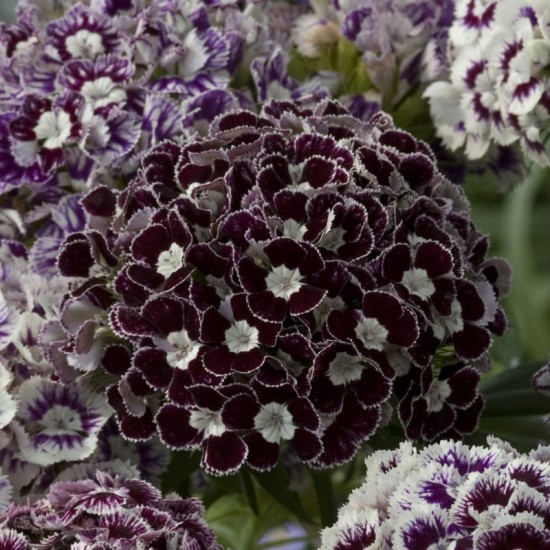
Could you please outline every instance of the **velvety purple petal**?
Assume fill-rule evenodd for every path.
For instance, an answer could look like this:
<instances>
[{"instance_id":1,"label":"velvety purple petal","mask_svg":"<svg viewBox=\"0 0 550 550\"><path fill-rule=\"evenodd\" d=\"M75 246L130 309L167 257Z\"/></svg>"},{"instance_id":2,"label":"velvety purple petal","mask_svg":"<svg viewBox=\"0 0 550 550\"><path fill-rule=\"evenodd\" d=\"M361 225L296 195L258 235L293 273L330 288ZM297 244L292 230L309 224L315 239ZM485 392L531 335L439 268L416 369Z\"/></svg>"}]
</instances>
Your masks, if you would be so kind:
<instances>
[{"instance_id":1,"label":"velvety purple petal","mask_svg":"<svg viewBox=\"0 0 550 550\"><path fill-rule=\"evenodd\" d=\"M253 432L246 435L244 438L249 450L247 458L247 462L251 468L260 471L264 471L272 469L277 464L279 452L279 446L275 443L271 443L265 440L263 436L257 432Z\"/></svg>"},{"instance_id":2,"label":"velvety purple petal","mask_svg":"<svg viewBox=\"0 0 550 550\"><path fill-rule=\"evenodd\" d=\"M453 335L453 341L456 353L460 357L467 360L472 360L480 358L489 348L491 343L490 333L484 328L478 326L467 324L463 330Z\"/></svg>"},{"instance_id":3,"label":"velvety purple petal","mask_svg":"<svg viewBox=\"0 0 550 550\"><path fill-rule=\"evenodd\" d=\"M226 432L219 436L213 436L208 438L205 443L203 456L200 464L208 471L216 475L226 475L236 471L240 468L246 459L248 454L248 447L240 437L232 432Z\"/></svg>"},{"instance_id":4,"label":"velvety purple petal","mask_svg":"<svg viewBox=\"0 0 550 550\"><path fill-rule=\"evenodd\" d=\"M404 244L397 244L385 251L383 262L383 271L384 277L393 282L401 282L404 272L411 268L412 259L411 258L410 247Z\"/></svg>"},{"instance_id":5,"label":"velvety purple petal","mask_svg":"<svg viewBox=\"0 0 550 550\"><path fill-rule=\"evenodd\" d=\"M309 312L318 306L326 295L326 291L317 288L307 284L303 284L298 291L291 295L289 301L289 310L292 315L300 315Z\"/></svg>"},{"instance_id":6,"label":"velvety purple petal","mask_svg":"<svg viewBox=\"0 0 550 550\"><path fill-rule=\"evenodd\" d=\"M165 404L159 411L156 416L156 421L160 438L165 444L174 449L179 449L193 447L197 445L202 439L198 431L189 424L190 414L190 410L171 404Z\"/></svg>"},{"instance_id":7,"label":"velvety purple petal","mask_svg":"<svg viewBox=\"0 0 550 550\"><path fill-rule=\"evenodd\" d=\"M168 387L172 379L172 369L166 361L166 353L161 350L149 348L143 348L138 350L134 356L134 366L140 370L148 384L157 389L163 389Z\"/></svg>"},{"instance_id":8,"label":"velvety purple petal","mask_svg":"<svg viewBox=\"0 0 550 550\"><path fill-rule=\"evenodd\" d=\"M218 346L207 351L203 358L204 368L208 371L216 375L221 376L227 375L231 372L235 358L235 354L231 353L225 346ZM248 362L244 358L243 363L244 367L249 366ZM254 370L258 365L251 370Z\"/></svg>"},{"instance_id":9,"label":"velvety purple petal","mask_svg":"<svg viewBox=\"0 0 550 550\"><path fill-rule=\"evenodd\" d=\"M423 269L427 272L430 278L435 278L450 273L453 268L453 259L451 253L438 243L433 241L426 241L419 244L416 252L415 267Z\"/></svg>"},{"instance_id":10,"label":"velvety purple petal","mask_svg":"<svg viewBox=\"0 0 550 550\"><path fill-rule=\"evenodd\" d=\"M247 302L253 314L263 321L274 323L279 323L283 322L286 316L287 307L286 302L283 298L274 296L271 292L267 291L250 294L247 297Z\"/></svg>"},{"instance_id":11,"label":"velvety purple petal","mask_svg":"<svg viewBox=\"0 0 550 550\"><path fill-rule=\"evenodd\" d=\"M247 394L240 394L227 401L223 407L222 414L223 423L231 430L253 429L254 425L254 418L260 409L259 403L253 395Z\"/></svg>"},{"instance_id":12,"label":"velvety purple petal","mask_svg":"<svg viewBox=\"0 0 550 550\"><path fill-rule=\"evenodd\" d=\"M302 460L307 462L313 460L322 452L323 448L321 441L317 433L301 428L297 428L294 436L291 441L292 446L297 456Z\"/></svg>"}]
</instances>

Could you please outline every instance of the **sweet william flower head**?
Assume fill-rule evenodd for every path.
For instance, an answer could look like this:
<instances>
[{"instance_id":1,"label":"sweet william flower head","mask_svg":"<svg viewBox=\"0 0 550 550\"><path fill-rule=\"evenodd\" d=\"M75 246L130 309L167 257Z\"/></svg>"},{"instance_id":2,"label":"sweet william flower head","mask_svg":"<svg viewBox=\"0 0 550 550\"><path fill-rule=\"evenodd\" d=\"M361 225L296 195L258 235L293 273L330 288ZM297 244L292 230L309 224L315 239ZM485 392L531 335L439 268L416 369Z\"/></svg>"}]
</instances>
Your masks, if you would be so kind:
<instances>
[{"instance_id":1,"label":"sweet william flower head","mask_svg":"<svg viewBox=\"0 0 550 550\"><path fill-rule=\"evenodd\" d=\"M408 442L393 451L377 451L366 459L367 472L365 483L351 494L347 503L340 509L336 524L322 532L321 550L363 548L383 548L411 550L419 548L453 548L476 549L519 548L550 548L550 533L548 529L550 470L546 459L549 447L540 447L529 454L520 454L503 442L490 437L486 447L470 447L455 441L442 441L417 452Z\"/></svg>"},{"instance_id":2,"label":"sweet william flower head","mask_svg":"<svg viewBox=\"0 0 550 550\"><path fill-rule=\"evenodd\" d=\"M20 505L13 503L1 514L0 541L5 548L27 548L38 544L47 548L71 546L71 548L139 548L143 547L176 548L191 548L199 550L216 550L220 549L211 530L204 520L204 508L197 499L183 499L174 494L163 496L160 491L148 482L122 474L113 475L97 469L94 474L72 481L60 481L52 484L45 497L35 502Z\"/></svg>"},{"instance_id":3,"label":"sweet william flower head","mask_svg":"<svg viewBox=\"0 0 550 550\"><path fill-rule=\"evenodd\" d=\"M501 334L507 323L498 301L507 291L508 267L499 259L486 259L487 241L471 223L465 195L438 172L430 147L394 126L385 114L364 124L336 102L324 102L313 109L300 102L269 102L259 115L242 109L217 117L207 138L195 138L179 144L166 141L146 153L136 178L121 193L99 185L82 199L88 215L88 228L65 239L57 261L62 274L80 279L64 302L61 317L65 336L56 345L74 362L84 341L95 342L94 351L75 367L90 371L101 367L118 380L106 392L123 435L133 441L145 441L156 433L169 448L201 450L203 467L214 474L232 473L246 463L261 471L275 466L282 446L313 467L324 468L348 461L382 423L382 406L393 393L397 399L399 416L409 438L431 440L447 435L458 438L474 430L484 402L476 389L493 334Z\"/></svg>"},{"instance_id":4,"label":"sweet william flower head","mask_svg":"<svg viewBox=\"0 0 550 550\"><path fill-rule=\"evenodd\" d=\"M550 36L548 32L548 11L545 1L522 1L458 0L456 4L455 18L449 33L448 59L449 77L431 84L426 91L438 135L451 150L463 149L467 157L474 160L493 155L496 149L511 146L521 149L527 159L544 166L550 163L545 141L549 129L550 95L547 73L550 65Z\"/></svg>"},{"instance_id":5,"label":"sweet william flower head","mask_svg":"<svg viewBox=\"0 0 550 550\"><path fill-rule=\"evenodd\" d=\"M17 22L0 25L0 142L2 173L0 180L0 193L24 186L40 187L49 184L77 189L90 185L98 174L108 170L111 178L133 172L144 149L165 139L175 137L185 131L193 132L210 121L224 108L241 104L241 97L228 88L230 79L238 69L244 54L244 38L231 21L246 17L237 3L167 2L160 0L117 3L109 2L78 2L71 0L58 4L22 0L19 5Z\"/></svg>"}]
</instances>

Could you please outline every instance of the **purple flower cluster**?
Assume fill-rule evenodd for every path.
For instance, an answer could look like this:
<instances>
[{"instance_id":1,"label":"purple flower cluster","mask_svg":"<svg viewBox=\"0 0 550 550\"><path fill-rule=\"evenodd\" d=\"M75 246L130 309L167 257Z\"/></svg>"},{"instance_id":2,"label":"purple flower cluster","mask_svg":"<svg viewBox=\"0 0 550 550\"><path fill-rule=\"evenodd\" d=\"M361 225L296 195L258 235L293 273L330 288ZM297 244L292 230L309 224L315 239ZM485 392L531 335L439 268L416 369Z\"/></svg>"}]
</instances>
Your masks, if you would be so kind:
<instances>
[{"instance_id":1,"label":"purple flower cluster","mask_svg":"<svg viewBox=\"0 0 550 550\"><path fill-rule=\"evenodd\" d=\"M518 143L527 158L547 167L550 162L545 142L550 126L550 85L548 79L550 64L550 29L547 3L543 0L457 0L454 21L449 33L448 61L449 73L446 81L435 82L426 90L437 132L446 145L453 150L463 148L468 159L479 159L485 155L491 146L510 146Z\"/></svg>"},{"instance_id":2,"label":"purple flower cluster","mask_svg":"<svg viewBox=\"0 0 550 550\"><path fill-rule=\"evenodd\" d=\"M87 230L69 235L57 259L60 272L79 283L63 303L60 323L43 336L57 369L67 363L86 373L101 368L118 381L106 391L122 434L133 441L145 441L156 432L167 447L202 451L202 467L216 475L235 471L246 463L260 471L275 466L281 446L287 446L303 461L321 469L348 461L391 413L387 400L394 392L399 417L409 438L431 440L442 437L459 437L474 430L484 402L477 389L481 369L486 366L492 334L502 334L507 323L499 302L507 290L508 267L500 259L486 259L487 241L473 226L464 193L439 174L429 147L394 126L384 114L366 124L354 118L338 103L324 102L314 110L292 102L270 102L259 115L239 110L215 119L208 137L191 139L181 145L165 141L144 156L137 177L121 192L99 185L82 199L89 219Z\"/></svg>"},{"instance_id":3,"label":"purple flower cluster","mask_svg":"<svg viewBox=\"0 0 550 550\"><path fill-rule=\"evenodd\" d=\"M65 2L66 11L61 14L33 0L20 3L17 23L0 25L0 192L26 185L43 185L52 182L77 189L92 183L100 172L107 170L109 179L134 170L141 151L165 139L180 136L186 130L193 131L225 109L239 105L238 97L227 90L230 78L235 74L244 51L245 39L239 32L239 22L246 19L236 2L193 3L167 0L83 3Z\"/></svg>"},{"instance_id":4,"label":"purple flower cluster","mask_svg":"<svg viewBox=\"0 0 550 550\"><path fill-rule=\"evenodd\" d=\"M322 532L322 550L343 550L379 548L414 550L421 548L450 548L468 550L496 550L516 548L550 549L550 447L540 447L523 456L501 440L490 439L487 447L469 447L461 443L445 441L428 447L418 453L408 442L393 451L377 451L366 460L367 472L365 483L351 494L349 500L340 510L336 524Z\"/></svg>"},{"instance_id":5,"label":"purple flower cluster","mask_svg":"<svg viewBox=\"0 0 550 550\"><path fill-rule=\"evenodd\" d=\"M185 499L173 494L163 497L159 490L145 481L97 471L83 479L57 482L51 486L45 498L35 502L21 505L11 504L0 517L0 547L12 550L24 550L32 546L47 549L71 548L81 550L114 550L183 548L191 550L220 550L214 536L204 519L204 509L197 499Z\"/></svg>"},{"instance_id":6,"label":"purple flower cluster","mask_svg":"<svg viewBox=\"0 0 550 550\"><path fill-rule=\"evenodd\" d=\"M65 196L56 206L52 204L35 207L22 219L15 210L3 209L0 228L0 467L6 475L6 486L12 486L12 499L17 500L23 495L37 494L54 480L63 468L77 461L81 463L111 463L117 459L127 460L138 468L133 473L156 481L168 462L167 451L156 439L141 443L133 443L121 438L113 421L106 424L113 411L102 394L104 386L73 366L75 362L67 360L53 368L53 356L61 352L48 347L47 337L54 337L64 295L68 292L70 279L56 274L55 255L66 236L85 227L84 211L80 205L78 195ZM31 231L32 221L40 221L41 226L34 236L34 242L30 249L21 243ZM69 324L81 322L74 318L65 318ZM0 494L3 498L4 484L2 480ZM43 223L45 216L50 220Z\"/></svg>"}]
</instances>

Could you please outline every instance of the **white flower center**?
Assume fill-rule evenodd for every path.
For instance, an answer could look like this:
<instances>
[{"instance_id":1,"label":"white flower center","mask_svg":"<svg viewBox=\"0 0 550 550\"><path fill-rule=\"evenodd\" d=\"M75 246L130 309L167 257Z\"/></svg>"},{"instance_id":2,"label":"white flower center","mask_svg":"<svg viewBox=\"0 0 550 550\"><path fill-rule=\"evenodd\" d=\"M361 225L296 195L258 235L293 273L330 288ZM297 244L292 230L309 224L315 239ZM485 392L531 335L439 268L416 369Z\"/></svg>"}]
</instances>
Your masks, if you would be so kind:
<instances>
[{"instance_id":1,"label":"white flower center","mask_svg":"<svg viewBox=\"0 0 550 550\"><path fill-rule=\"evenodd\" d=\"M52 111L42 113L34 130L38 140L45 140L43 145L45 148L52 149L61 147L70 135L71 131L71 123L69 114L63 111L56 113Z\"/></svg>"},{"instance_id":2,"label":"white flower center","mask_svg":"<svg viewBox=\"0 0 550 550\"><path fill-rule=\"evenodd\" d=\"M337 227L332 229L323 235L318 244L318 246L324 247L328 250L335 251L345 243L344 236L345 230L341 227Z\"/></svg>"},{"instance_id":3,"label":"white flower center","mask_svg":"<svg viewBox=\"0 0 550 550\"><path fill-rule=\"evenodd\" d=\"M113 103L119 103L125 101L127 96L125 90L118 86L108 77L101 77L95 80L85 82L80 91L87 101L92 107L94 109Z\"/></svg>"},{"instance_id":4,"label":"white flower center","mask_svg":"<svg viewBox=\"0 0 550 550\"><path fill-rule=\"evenodd\" d=\"M190 339L188 333L184 330L178 332L173 332L168 335L167 340L173 347L173 350L167 352L167 362L173 367L185 370L191 361L197 357L201 344Z\"/></svg>"},{"instance_id":5,"label":"white flower center","mask_svg":"<svg viewBox=\"0 0 550 550\"><path fill-rule=\"evenodd\" d=\"M428 391L424 396L427 403L427 407L429 411L436 412L441 410L445 401L451 394L451 389L446 381L439 381L435 380L431 385Z\"/></svg>"},{"instance_id":6,"label":"white flower center","mask_svg":"<svg viewBox=\"0 0 550 550\"><path fill-rule=\"evenodd\" d=\"M301 287L301 283L302 277L298 269L290 269L283 265L281 265L272 269L266 280L267 287L276 297L280 297L286 300L294 293L298 291Z\"/></svg>"},{"instance_id":7,"label":"white flower center","mask_svg":"<svg viewBox=\"0 0 550 550\"><path fill-rule=\"evenodd\" d=\"M296 427L294 426L292 417L285 404L275 403L271 403L263 405L261 410L254 419L254 428L259 431L266 441L273 443L279 443L281 439L290 440L294 435Z\"/></svg>"},{"instance_id":8,"label":"white flower center","mask_svg":"<svg viewBox=\"0 0 550 550\"><path fill-rule=\"evenodd\" d=\"M259 342L259 331L254 327L249 325L246 321L242 320L243 321L235 321L225 333L225 343L229 349L230 352L236 353L247 352L257 347Z\"/></svg>"},{"instance_id":9,"label":"white flower center","mask_svg":"<svg viewBox=\"0 0 550 550\"><path fill-rule=\"evenodd\" d=\"M360 379L363 369L360 358L346 353L338 353L329 366L328 372L328 376L334 385L344 385L352 381Z\"/></svg>"},{"instance_id":10,"label":"white flower center","mask_svg":"<svg viewBox=\"0 0 550 550\"><path fill-rule=\"evenodd\" d=\"M299 224L296 220L291 218L284 221L283 228L283 235L292 238L298 241L303 240L303 236L307 230L307 226Z\"/></svg>"},{"instance_id":11,"label":"white flower center","mask_svg":"<svg viewBox=\"0 0 550 550\"><path fill-rule=\"evenodd\" d=\"M464 323L462 317L462 309L458 300L454 300L451 306L451 314L447 317L441 316L431 308L436 322L433 326L435 336L442 339L446 336L445 331L447 331L449 335L459 332L464 328Z\"/></svg>"},{"instance_id":12,"label":"white flower center","mask_svg":"<svg viewBox=\"0 0 550 550\"><path fill-rule=\"evenodd\" d=\"M85 29L81 29L73 35L66 37L65 45L69 53L75 57L79 57L92 58L100 54L105 52L101 35L97 33L93 33Z\"/></svg>"},{"instance_id":13,"label":"white flower center","mask_svg":"<svg viewBox=\"0 0 550 550\"><path fill-rule=\"evenodd\" d=\"M357 337L367 349L373 349L379 351L383 351L383 346L387 339L388 331L384 326L380 324L378 320L374 318L363 318L358 324L355 329L355 333Z\"/></svg>"},{"instance_id":14,"label":"white flower center","mask_svg":"<svg viewBox=\"0 0 550 550\"><path fill-rule=\"evenodd\" d=\"M184 252L182 247L175 243L172 243L169 249L160 253L157 262L157 272L167 278L182 267L184 258Z\"/></svg>"},{"instance_id":15,"label":"white flower center","mask_svg":"<svg viewBox=\"0 0 550 550\"><path fill-rule=\"evenodd\" d=\"M191 426L200 432L204 432L204 437L206 438L210 436L221 436L226 430L218 411L213 411L206 409L199 409L191 412L189 423Z\"/></svg>"},{"instance_id":16,"label":"white flower center","mask_svg":"<svg viewBox=\"0 0 550 550\"><path fill-rule=\"evenodd\" d=\"M56 404L51 407L44 415L40 421L40 422L46 429L60 430L82 431L83 427L81 421L80 415L70 407Z\"/></svg>"},{"instance_id":17,"label":"white flower center","mask_svg":"<svg viewBox=\"0 0 550 550\"><path fill-rule=\"evenodd\" d=\"M412 268L404 273L401 282L410 292L424 300L429 298L435 291L435 287L426 270L418 268Z\"/></svg>"}]
</instances>

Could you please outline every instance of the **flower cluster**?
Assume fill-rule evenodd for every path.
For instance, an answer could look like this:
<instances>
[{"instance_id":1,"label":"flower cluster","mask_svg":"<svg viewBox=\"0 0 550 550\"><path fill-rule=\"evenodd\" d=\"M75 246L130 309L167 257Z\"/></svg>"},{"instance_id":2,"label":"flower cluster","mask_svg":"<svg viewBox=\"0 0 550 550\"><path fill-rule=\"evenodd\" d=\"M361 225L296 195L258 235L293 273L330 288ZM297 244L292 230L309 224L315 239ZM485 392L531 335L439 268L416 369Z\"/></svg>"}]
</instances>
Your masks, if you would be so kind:
<instances>
[{"instance_id":1,"label":"flower cluster","mask_svg":"<svg viewBox=\"0 0 550 550\"><path fill-rule=\"evenodd\" d=\"M163 497L159 490L150 484L137 478L130 478L97 471L93 474L80 479L57 482L51 486L45 498L35 502L21 505L11 504L0 517L0 547L15 550L23 550L31 546L49 549L70 547L74 549L102 549L126 550L142 548L183 548L191 550L220 550L214 535L204 520L204 509L196 499L185 499L173 494Z\"/></svg>"},{"instance_id":2,"label":"flower cluster","mask_svg":"<svg viewBox=\"0 0 550 550\"><path fill-rule=\"evenodd\" d=\"M461 443L445 441L430 446L418 453L408 442L393 451L377 451L366 460L367 474L365 483L351 494L349 500L340 510L336 524L322 532L322 550L349 550L357 548L382 548L406 550L421 548L452 548L484 550L494 550L508 548L550 548L550 467L549 463L550 447L540 447L523 456L501 440L492 439L486 447L469 447Z\"/></svg>"},{"instance_id":3,"label":"flower cluster","mask_svg":"<svg viewBox=\"0 0 550 550\"><path fill-rule=\"evenodd\" d=\"M550 30L547 3L543 0L457 0L454 21L449 33L448 62L450 67L448 80L435 82L424 92L430 101L431 110L438 134L450 149L455 150L464 147L467 158L478 159L484 156L492 144L506 146L519 143L525 155L542 166L550 164L545 141L550 125L550 87L548 76L550 65Z\"/></svg>"},{"instance_id":4,"label":"flower cluster","mask_svg":"<svg viewBox=\"0 0 550 550\"><path fill-rule=\"evenodd\" d=\"M112 412L104 396L90 390L89 386L66 369L54 373L50 356L41 352L40 333L58 316L63 296L68 290L68 279L60 276L45 277L55 264L54 248L48 249L48 244L59 244L69 232L62 229L79 216L64 216L68 212L75 213L77 209L70 209L70 202L76 202L77 197L67 197L54 212L52 221L46 225L30 251L17 240L0 239L0 257L2 266L0 280L0 463L16 493L31 482L40 472L40 468L64 461L80 460L92 455L97 444L99 431ZM83 218L81 225L76 221L76 229L84 227Z\"/></svg>"},{"instance_id":5,"label":"flower cluster","mask_svg":"<svg viewBox=\"0 0 550 550\"><path fill-rule=\"evenodd\" d=\"M77 195L62 197L57 205L47 204L34 208L22 220L16 210L5 208L0 227L0 466L7 475L15 498L39 492L42 485L48 486L59 474L61 469L72 462L105 463L118 459L127 460L138 468L134 473L148 479L158 480L167 463L167 450L156 440L140 443L132 443L121 438L114 422L105 423L114 414L105 398L90 378L70 364L70 360L63 353L64 362L53 361L52 354L58 357L62 353L51 346L46 353L42 334L56 335L51 328L59 318L62 301L69 288L69 279L56 274L56 254L66 236L85 227L85 216ZM32 230L32 221L39 221L41 226L34 234L34 242L29 250L22 242ZM81 321L67 318L68 323Z\"/></svg>"},{"instance_id":6,"label":"flower cluster","mask_svg":"<svg viewBox=\"0 0 550 550\"><path fill-rule=\"evenodd\" d=\"M298 18L294 27L293 38L298 52L306 58L318 58L330 48L345 40L354 45L356 65L346 74L348 67L334 67L338 74L340 92L351 95L345 98L355 115L362 113L367 117L382 103L388 108L400 101L406 93L423 81L434 78L445 71L444 53L447 39L447 32L452 22L454 2L450 0L369 0L360 2L312 2L314 9Z\"/></svg>"},{"instance_id":7,"label":"flower cluster","mask_svg":"<svg viewBox=\"0 0 550 550\"><path fill-rule=\"evenodd\" d=\"M409 438L459 437L474 430L484 401L477 391L480 370L485 366L492 333L502 334L507 322L498 301L507 292L507 266L502 260L486 259L487 241L473 226L464 194L438 172L428 146L396 128L384 114L366 124L354 118L338 103L324 102L314 110L296 103L271 101L259 115L238 110L214 120L208 138L195 138L181 145L165 141L144 156L136 179L121 193L100 185L82 199L89 219L87 230L69 235L58 256L59 270L80 283L63 302L60 324L44 334L45 348L62 352L51 357L87 373L101 368L118 381L106 390L123 435L133 441L148 440L156 431L166 446L176 449L201 449L203 468L217 475L234 471L246 463L257 470L268 470L276 464L281 446L288 446L301 460L321 469L346 462L391 413L386 401L394 390L400 418Z\"/></svg>"},{"instance_id":8,"label":"flower cluster","mask_svg":"<svg viewBox=\"0 0 550 550\"><path fill-rule=\"evenodd\" d=\"M66 11L60 14L42 3L30 0L20 3L17 23L0 25L0 152L0 193L24 185L42 185L53 181L76 188L91 184L100 172L108 167L109 179L133 171L141 151L165 139L180 136L185 129L199 128L224 109L240 105L237 96L227 90L230 79L237 70L247 42L238 27L248 21L235 2L215 3L191 3L181 0L170 2L164 0L134 1L121 4L106 2L79 3L65 2Z\"/></svg>"}]
</instances>

